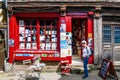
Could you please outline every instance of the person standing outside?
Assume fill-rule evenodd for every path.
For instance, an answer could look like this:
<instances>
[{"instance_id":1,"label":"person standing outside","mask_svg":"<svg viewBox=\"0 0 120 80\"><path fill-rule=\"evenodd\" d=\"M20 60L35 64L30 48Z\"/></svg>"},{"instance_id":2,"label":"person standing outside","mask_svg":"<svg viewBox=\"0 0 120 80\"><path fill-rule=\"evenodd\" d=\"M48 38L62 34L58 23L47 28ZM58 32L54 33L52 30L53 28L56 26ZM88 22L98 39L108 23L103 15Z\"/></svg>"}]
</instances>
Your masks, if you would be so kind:
<instances>
[{"instance_id":1,"label":"person standing outside","mask_svg":"<svg viewBox=\"0 0 120 80\"><path fill-rule=\"evenodd\" d=\"M87 78L89 75L88 74L88 70L87 66L89 59L89 58L91 54L90 47L88 46L86 41L84 40L81 42L82 46L82 53L83 51L82 57L84 70L84 74L83 79Z\"/></svg>"}]
</instances>

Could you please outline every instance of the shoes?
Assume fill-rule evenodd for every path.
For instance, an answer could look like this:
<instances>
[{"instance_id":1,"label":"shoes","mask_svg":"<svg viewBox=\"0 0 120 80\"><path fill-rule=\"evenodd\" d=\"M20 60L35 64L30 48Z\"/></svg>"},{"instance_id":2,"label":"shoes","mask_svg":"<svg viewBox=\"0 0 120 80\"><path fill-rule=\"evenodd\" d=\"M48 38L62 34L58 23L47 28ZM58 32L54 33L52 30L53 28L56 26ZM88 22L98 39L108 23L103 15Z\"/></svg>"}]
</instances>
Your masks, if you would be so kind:
<instances>
[{"instance_id":1,"label":"shoes","mask_svg":"<svg viewBox=\"0 0 120 80\"><path fill-rule=\"evenodd\" d=\"M83 76L82 79L85 79L89 76Z\"/></svg>"}]
</instances>

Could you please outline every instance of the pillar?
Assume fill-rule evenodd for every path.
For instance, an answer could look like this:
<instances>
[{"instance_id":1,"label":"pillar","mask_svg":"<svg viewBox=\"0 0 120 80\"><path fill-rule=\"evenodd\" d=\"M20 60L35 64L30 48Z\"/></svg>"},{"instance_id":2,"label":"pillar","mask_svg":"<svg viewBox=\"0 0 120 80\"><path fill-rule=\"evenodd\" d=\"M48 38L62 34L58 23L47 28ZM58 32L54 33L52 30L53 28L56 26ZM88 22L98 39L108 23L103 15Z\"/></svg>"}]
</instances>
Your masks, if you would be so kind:
<instances>
[{"instance_id":1,"label":"pillar","mask_svg":"<svg viewBox=\"0 0 120 80\"><path fill-rule=\"evenodd\" d=\"M100 11L95 11L94 14L94 64L100 64L102 61L102 52L103 54L102 47L102 19Z\"/></svg>"}]
</instances>

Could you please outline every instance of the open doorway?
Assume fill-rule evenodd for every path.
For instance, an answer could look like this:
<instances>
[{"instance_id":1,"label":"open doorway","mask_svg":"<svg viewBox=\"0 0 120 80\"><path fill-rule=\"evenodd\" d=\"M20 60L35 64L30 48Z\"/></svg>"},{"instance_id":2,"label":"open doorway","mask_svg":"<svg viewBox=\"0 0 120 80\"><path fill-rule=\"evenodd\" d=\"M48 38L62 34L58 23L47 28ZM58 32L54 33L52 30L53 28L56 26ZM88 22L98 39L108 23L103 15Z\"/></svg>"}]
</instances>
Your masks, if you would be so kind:
<instances>
[{"instance_id":1,"label":"open doorway","mask_svg":"<svg viewBox=\"0 0 120 80\"><path fill-rule=\"evenodd\" d=\"M73 18L72 21L72 45L73 43L72 48L72 59L75 59L77 62L77 60L80 61L81 59L82 53L82 49L81 44L80 44L82 40L86 40L87 38L87 19L85 18Z\"/></svg>"}]
</instances>

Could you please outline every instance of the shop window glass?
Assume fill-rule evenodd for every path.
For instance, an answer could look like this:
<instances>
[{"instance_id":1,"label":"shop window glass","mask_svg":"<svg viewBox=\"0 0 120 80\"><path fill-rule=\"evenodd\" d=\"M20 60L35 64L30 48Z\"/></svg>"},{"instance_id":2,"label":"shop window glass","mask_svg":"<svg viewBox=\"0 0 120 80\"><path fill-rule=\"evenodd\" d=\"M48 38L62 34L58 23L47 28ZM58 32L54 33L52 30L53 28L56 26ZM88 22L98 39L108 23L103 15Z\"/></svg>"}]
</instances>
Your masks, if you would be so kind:
<instances>
[{"instance_id":1,"label":"shop window glass","mask_svg":"<svg viewBox=\"0 0 120 80\"><path fill-rule=\"evenodd\" d=\"M39 24L38 25L40 26L36 26L37 24L37 20L32 19L30 20L19 20L19 49L31 49L29 50L33 49L48 50L57 50L58 46L57 48L57 25L56 27L57 23L57 20L53 19L46 20L46 19L39 20Z\"/></svg>"},{"instance_id":2,"label":"shop window glass","mask_svg":"<svg viewBox=\"0 0 120 80\"><path fill-rule=\"evenodd\" d=\"M19 40L20 44L19 45L19 49L37 49L37 31L36 24L36 20L19 20L19 25L20 23L19 28ZM23 27L24 22L25 24ZM21 27L21 25L22 25L22 26Z\"/></svg>"},{"instance_id":3,"label":"shop window glass","mask_svg":"<svg viewBox=\"0 0 120 80\"><path fill-rule=\"evenodd\" d=\"M120 43L120 27L115 27L114 30L114 43Z\"/></svg>"},{"instance_id":4,"label":"shop window glass","mask_svg":"<svg viewBox=\"0 0 120 80\"><path fill-rule=\"evenodd\" d=\"M103 42L111 42L111 26L104 26L103 29Z\"/></svg>"},{"instance_id":5,"label":"shop window glass","mask_svg":"<svg viewBox=\"0 0 120 80\"><path fill-rule=\"evenodd\" d=\"M52 24L51 21L52 20L46 20L46 26L50 26Z\"/></svg>"},{"instance_id":6,"label":"shop window glass","mask_svg":"<svg viewBox=\"0 0 120 80\"><path fill-rule=\"evenodd\" d=\"M44 20L40 20L40 26L44 26Z\"/></svg>"},{"instance_id":7,"label":"shop window glass","mask_svg":"<svg viewBox=\"0 0 120 80\"><path fill-rule=\"evenodd\" d=\"M36 20L32 20L32 26L36 26Z\"/></svg>"},{"instance_id":8,"label":"shop window glass","mask_svg":"<svg viewBox=\"0 0 120 80\"><path fill-rule=\"evenodd\" d=\"M41 26L40 26L40 31L39 32L40 32L40 39L39 39L40 40L40 45L39 44L41 50L56 50L57 49L57 29L56 29L56 24L57 24L56 20L40 20L40 24L41 24ZM42 26L42 23L44 26ZM44 23L44 24L43 23Z\"/></svg>"},{"instance_id":9,"label":"shop window glass","mask_svg":"<svg viewBox=\"0 0 120 80\"><path fill-rule=\"evenodd\" d=\"M56 26L56 20L52 20L52 26Z\"/></svg>"},{"instance_id":10,"label":"shop window glass","mask_svg":"<svg viewBox=\"0 0 120 80\"><path fill-rule=\"evenodd\" d=\"M26 26L30 26L30 20L25 20L25 22Z\"/></svg>"}]
</instances>

